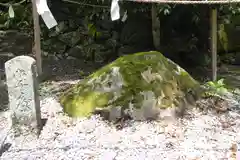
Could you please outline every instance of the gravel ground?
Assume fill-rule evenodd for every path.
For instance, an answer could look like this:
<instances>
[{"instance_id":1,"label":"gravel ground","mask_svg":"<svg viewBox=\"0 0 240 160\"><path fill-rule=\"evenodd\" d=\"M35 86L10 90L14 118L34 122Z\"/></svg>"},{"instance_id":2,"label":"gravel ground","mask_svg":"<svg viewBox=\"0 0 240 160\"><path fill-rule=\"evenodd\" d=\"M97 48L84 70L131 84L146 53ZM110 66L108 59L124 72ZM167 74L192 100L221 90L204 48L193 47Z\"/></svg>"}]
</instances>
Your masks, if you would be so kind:
<instances>
[{"instance_id":1,"label":"gravel ground","mask_svg":"<svg viewBox=\"0 0 240 160\"><path fill-rule=\"evenodd\" d=\"M141 122L127 121L123 129L119 130L112 124L110 124L97 116L93 116L88 119L71 119L63 114L61 107L56 98L57 91L52 88L61 88L58 86L63 86L61 82L55 82L46 84L41 86L41 103L42 117L48 119L39 138L37 138L32 135L27 135L14 138L10 132L7 137L4 148L6 148L0 157L1 160L35 160L39 159L44 160L86 160L157 160L168 159L172 160L179 159L196 159L206 160L229 159L234 159L235 147L231 148L240 140L240 114L236 111L232 111L218 114L213 111L202 112L195 109L189 110L187 116L182 119L178 119L171 123L167 123L155 121ZM71 82L64 82L66 84Z\"/></svg>"}]
</instances>

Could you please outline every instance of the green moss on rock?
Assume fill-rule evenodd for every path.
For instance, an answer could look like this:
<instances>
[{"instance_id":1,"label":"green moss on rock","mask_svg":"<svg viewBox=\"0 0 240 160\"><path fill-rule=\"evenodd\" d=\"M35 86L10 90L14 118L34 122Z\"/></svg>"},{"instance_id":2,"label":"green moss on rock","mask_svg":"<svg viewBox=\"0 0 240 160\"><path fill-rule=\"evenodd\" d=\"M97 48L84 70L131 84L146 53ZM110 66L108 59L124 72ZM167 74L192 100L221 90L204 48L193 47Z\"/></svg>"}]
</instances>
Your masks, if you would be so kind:
<instances>
[{"instance_id":1,"label":"green moss on rock","mask_svg":"<svg viewBox=\"0 0 240 160\"><path fill-rule=\"evenodd\" d=\"M161 53L153 51L151 52L143 52L124 56L119 58L110 64L107 65L95 72L82 81L77 84L72 88L68 90L60 97L60 101L66 113L70 116L78 117L89 116L98 109L106 109L110 111L114 108L121 107L124 112L126 112L133 117L145 117L149 118L158 113L158 109L173 107L178 107L185 97L186 93L190 90L192 91L199 86L199 83L192 78L188 73L176 64L162 55Z\"/></svg>"}]
</instances>

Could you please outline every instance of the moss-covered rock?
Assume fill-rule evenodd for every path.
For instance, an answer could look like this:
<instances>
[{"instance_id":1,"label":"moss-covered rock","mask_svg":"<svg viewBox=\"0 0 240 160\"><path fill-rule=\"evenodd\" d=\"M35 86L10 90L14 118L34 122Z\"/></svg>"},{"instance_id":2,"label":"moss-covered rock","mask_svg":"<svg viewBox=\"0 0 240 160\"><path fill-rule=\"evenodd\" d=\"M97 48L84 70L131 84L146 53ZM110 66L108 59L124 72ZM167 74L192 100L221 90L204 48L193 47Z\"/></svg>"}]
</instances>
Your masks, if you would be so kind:
<instances>
[{"instance_id":1,"label":"moss-covered rock","mask_svg":"<svg viewBox=\"0 0 240 160\"><path fill-rule=\"evenodd\" d=\"M192 78L188 73L173 62L165 57L159 52L151 51L153 52L143 52L124 56L119 58L110 64L100 69L83 80L67 91L60 97L60 101L66 113L70 116L76 117L83 116L89 116L97 110L108 110L111 116L115 118L123 115L121 113L126 113L135 119L157 118L161 109L172 107L178 107L185 100L187 92L191 91L195 94L195 89L199 87L199 83Z\"/></svg>"}]
</instances>

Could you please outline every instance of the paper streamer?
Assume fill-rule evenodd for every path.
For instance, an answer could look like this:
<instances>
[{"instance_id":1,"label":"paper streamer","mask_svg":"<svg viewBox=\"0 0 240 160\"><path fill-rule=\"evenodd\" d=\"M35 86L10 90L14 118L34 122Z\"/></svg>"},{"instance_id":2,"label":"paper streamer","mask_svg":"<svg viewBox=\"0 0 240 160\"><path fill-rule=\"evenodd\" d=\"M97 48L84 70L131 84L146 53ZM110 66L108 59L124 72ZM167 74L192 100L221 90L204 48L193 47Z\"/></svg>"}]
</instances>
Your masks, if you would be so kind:
<instances>
[{"instance_id":1,"label":"paper streamer","mask_svg":"<svg viewBox=\"0 0 240 160\"><path fill-rule=\"evenodd\" d=\"M127 16L127 11L125 11L121 21L124 22L127 20L128 14Z\"/></svg>"},{"instance_id":2,"label":"paper streamer","mask_svg":"<svg viewBox=\"0 0 240 160\"><path fill-rule=\"evenodd\" d=\"M49 8L47 4L47 1L45 0L36 0L37 11L39 15L41 15L42 18L44 22L48 28L49 29L50 29L57 25L57 23Z\"/></svg>"},{"instance_id":3,"label":"paper streamer","mask_svg":"<svg viewBox=\"0 0 240 160\"><path fill-rule=\"evenodd\" d=\"M120 19L120 8L118 2L120 0L112 0L111 9L111 17L112 21L114 21Z\"/></svg>"}]
</instances>

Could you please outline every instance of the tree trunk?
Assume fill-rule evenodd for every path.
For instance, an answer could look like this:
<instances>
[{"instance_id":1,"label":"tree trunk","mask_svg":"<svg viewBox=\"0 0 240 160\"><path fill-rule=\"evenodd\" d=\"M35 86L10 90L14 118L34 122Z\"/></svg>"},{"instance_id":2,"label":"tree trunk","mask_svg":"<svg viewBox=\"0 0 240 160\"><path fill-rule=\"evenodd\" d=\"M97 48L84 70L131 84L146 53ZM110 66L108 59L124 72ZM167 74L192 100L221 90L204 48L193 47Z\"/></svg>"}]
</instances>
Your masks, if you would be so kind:
<instances>
[{"instance_id":1,"label":"tree trunk","mask_svg":"<svg viewBox=\"0 0 240 160\"><path fill-rule=\"evenodd\" d=\"M153 41L155 49L158 50L160 49L160 20L157 14L157 8L156 4L152 4L151 14L152 16L152 29Z\"/></svg>"}]
</instances>

